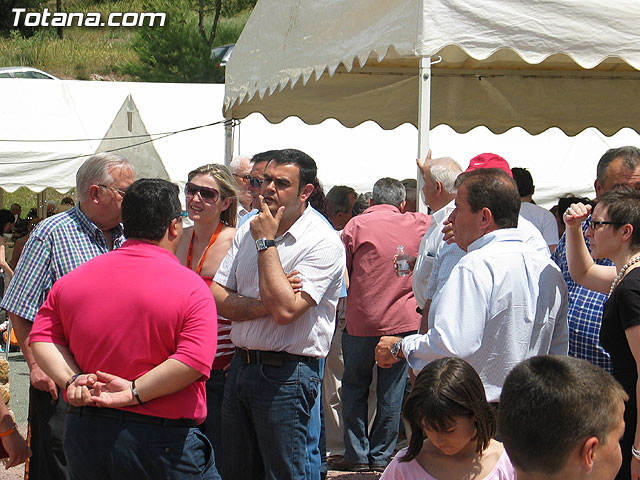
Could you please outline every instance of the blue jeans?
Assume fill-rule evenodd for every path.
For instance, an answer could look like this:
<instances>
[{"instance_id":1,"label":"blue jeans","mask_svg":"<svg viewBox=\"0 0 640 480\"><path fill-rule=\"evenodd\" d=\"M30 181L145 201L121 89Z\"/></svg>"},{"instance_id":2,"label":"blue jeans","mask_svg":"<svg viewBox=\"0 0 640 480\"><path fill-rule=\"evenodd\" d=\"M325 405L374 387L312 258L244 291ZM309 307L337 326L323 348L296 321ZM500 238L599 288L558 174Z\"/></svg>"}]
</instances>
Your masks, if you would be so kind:
<instances>
[{"instance_id":1,"label":"blue jeans","mask_svg":"<svg viewBox=\"0 0 640 480\"><path fill-rule=\"evenodd\" d=\"M306 474L307 478L316 478L317 472L326 473L327 469L326 458L326 448L320 445L321 440L325 440L322 437L323 424L322 419L322 411L321 390L319 390L318 395L311 411L311 418L309 423L307 441L307 451ZM319 373L321 380L324 374L325 358L319 359L320 370Z\"/></svg>"},{"instance_id":2,"label":"blue jeans","mask_svg":"<svg viewBox=\"0 0 640 480\"><path fill-rule=\"evenodd\" d=\"M119 421L115 419L67 414L65 423L64 448L67 459L70 480L170 479L174 480L191 479L222 480L216 469L213 450L206 436L197 427L166 427Z\"/></svg>"},{"instance_id":3,"label":"blue jeans","mask_svg":"<svg viewBox=\"0 0 640 480\"><path fill-rule=\"evenodd\" d=\"M225 389L222 413L222 420L225 437L222 454L225 460L224 480L264 479L275 480L307 480L307 465L319 465L319 459L311 459L307 452L309 427L313 408L319 398L321 379L319 361L299 362L286 359L281 366L274 366L258 364L247 364L236 354L232 360ZM319 470L310 473L313 479L319 479Z\"/></svg>"},{"instance_id":4,"label":"blue jeans","mask_svg":"<svg viewBox=\"0 0 640 480\"><path fill-rule=\"evenodd\" d=\"M380 337L366 337L350 336L345 329L342 338L342 347L344 362L344 374L342 380L342 389L345 453L345 459L349 462L374 466L386 466L389 462L396 444L404 391L408 369L406 362L398 362L390 368L377 368L377 409L375 418L370 432L367 432L367 418L368 410L367 399L375 362L375 349Z\"/></svg>"}]
</instances>

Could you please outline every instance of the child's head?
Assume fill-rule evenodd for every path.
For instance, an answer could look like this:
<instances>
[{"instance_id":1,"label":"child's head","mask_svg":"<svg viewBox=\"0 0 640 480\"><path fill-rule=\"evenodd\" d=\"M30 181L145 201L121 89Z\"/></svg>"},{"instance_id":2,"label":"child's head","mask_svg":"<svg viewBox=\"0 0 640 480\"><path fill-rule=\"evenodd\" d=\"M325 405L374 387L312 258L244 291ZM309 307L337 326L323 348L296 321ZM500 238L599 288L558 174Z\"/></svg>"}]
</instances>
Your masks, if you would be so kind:
<instances>
[{"instance_id":1,"label":"child's head","mask_svg":"<svg viewBox=\"0 0 640 480\"><path fill-rule=\"evenodd\" d=\"M495 414L486 399L484 387L478 375L471 365L459 358L443 358L430 363L418 375L414 386L404 405L403 415L411 427L411 439L406 456L401 460L408 461L416 457L423 445L423 432L428 431L439 433L448 432L461 419L472 423L469 441L475 440L476 452L480 453L487 448L496 431L496 421Z\"/></svg>"},{"instance_id":2,"label":"child's head","mask_svg":"<svg viewBox=\"0 0 640 480\"><path fill-rule=\"evenodd\" d=\"M573 470L592 473L592 478L609 479L614 477L620 466L621 458L618 441L624 429L623 410L627 395L617 381L602 369L577 358L557 356L538 356L526 360L515 367L506 378L500 399L499 428L506 451L519 474L557 475L564 478Z\"/></svg>"}]
</instances>

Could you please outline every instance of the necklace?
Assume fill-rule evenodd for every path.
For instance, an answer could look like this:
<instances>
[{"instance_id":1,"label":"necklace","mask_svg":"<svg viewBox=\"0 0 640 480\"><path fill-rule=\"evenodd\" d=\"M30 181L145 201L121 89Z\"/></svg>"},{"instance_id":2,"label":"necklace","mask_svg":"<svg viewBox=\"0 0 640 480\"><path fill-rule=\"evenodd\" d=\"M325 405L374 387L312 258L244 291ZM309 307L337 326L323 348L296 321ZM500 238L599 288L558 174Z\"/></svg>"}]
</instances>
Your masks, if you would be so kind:
<instances>
[{"instance_id":1,"label":"necklace","mask_svg":"<svg viewBox=\"0 0 640 480\"><path fill-rule=\"evenodd\" d=\"M205 249L203 253L195 271L198 274L200 274L204 261L209 249L215 242L219 235L222 229L223 223L220 221L216 229L210 238L208 245ZM187 258L186 267L192 269L193 253L193 239L195 232L194 230L191 238Z\"/></svg>"},{"instance_id":2,"label":"necklace","mask_svg":"<svg viewBox=\"0 0 640 480\"><path fill-rule=\"evenodd\" d=\"M628 268L637 263L640 262L640 255L635 257L630 260L623 266L618 274L612 283L610 288L609 295L611 295L613 291L616 287L623 277Z\"/></svg>"}]
</instances>

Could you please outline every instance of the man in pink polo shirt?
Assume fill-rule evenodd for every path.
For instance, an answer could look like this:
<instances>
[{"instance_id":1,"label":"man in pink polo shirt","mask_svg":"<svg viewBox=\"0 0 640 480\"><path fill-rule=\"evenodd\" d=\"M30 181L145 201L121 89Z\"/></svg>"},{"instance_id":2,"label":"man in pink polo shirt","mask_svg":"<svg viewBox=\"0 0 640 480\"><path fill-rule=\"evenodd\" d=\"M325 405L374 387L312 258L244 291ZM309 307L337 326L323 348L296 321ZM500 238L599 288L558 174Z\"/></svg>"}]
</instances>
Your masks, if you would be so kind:
<instances>
[{"instance_id":1,"label":"man in pink polo shirt","mask_svg":"<svg viewBox=\"0 0 640 480\"><path fill-rule=\"evenodd\" d=\"M37 315L30 337L31 346L39 365L64 391L70 405L65 422L64 449L71 479L90 478L194 478L219 479L210 442L195 426L206 418L205 385L216 351L216 306L211 293L198 275L181 266L174 254L182 231L182 216L177 186L163 180L145 179L132 183L122 201L122 215L127 242L120 248L89 261L57 281Z\"/></svg>"}]
</instances>

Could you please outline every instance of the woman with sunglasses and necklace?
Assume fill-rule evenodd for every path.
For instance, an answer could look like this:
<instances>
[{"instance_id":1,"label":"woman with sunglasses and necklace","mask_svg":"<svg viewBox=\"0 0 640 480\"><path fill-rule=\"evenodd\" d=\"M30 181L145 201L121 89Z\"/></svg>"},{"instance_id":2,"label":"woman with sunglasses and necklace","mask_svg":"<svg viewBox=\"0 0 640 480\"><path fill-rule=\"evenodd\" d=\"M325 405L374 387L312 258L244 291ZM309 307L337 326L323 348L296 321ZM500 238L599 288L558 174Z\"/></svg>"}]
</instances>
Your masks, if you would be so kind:
<instances>
[{"instance_id":1,"label":"woman with sunglasses and necklace","mask_svg":"<svg viewBox=\"0 0 640 480\"><path fill-rule=\"evenodd\" d=\"M585 233L591 249L590 254L583 239L581 224L589 215L591 207L580 203L571 205L564 214L568 266L572 277L577 283L589 289L610 294L604 306L600 335L600 342L610 355L613 367L613 375L621 384L629 396L624 412L625 430L621 443L623 462L616 479L640 479L640 427L637 420L638 402L637 390L640 365L640 269L636 268L640 265L640 192L626 187L620 187L600 195ZM615 267L594 264L593 258L609 258L614 262Z\"/></svg>"},{"instance_id":2,"label":"woman with sunglasses and necklace","mask_svg":"<svg viewBox=\"0 0 640 480\"><path fill-rule=\"evenodd\" d=\"M235 179L227 167L219 164L207 164L190 172L185 189L186 206L189 218L195 223L192 227L185 227L176 254L182 264L199 274L209 286L214 276L227 252L231 246L235 235L238 203ZM225 374L234 352L234 347L230 339L231 321L218 316L218 335L217 350L210 377L206 384L207 402L207 418L201 427L213 445L216 458L216 465L222 466L221 449L221 409L225 380Z\"/></svg>"}]
</instances>

